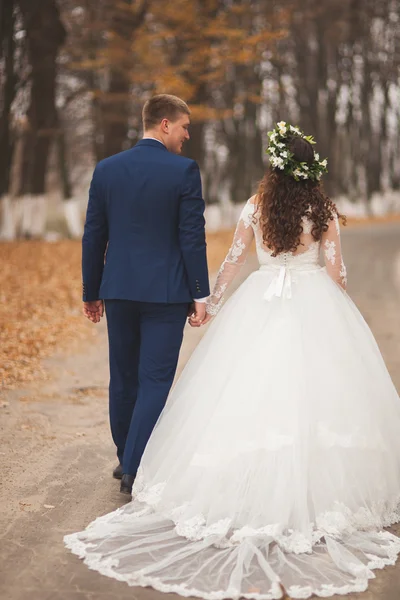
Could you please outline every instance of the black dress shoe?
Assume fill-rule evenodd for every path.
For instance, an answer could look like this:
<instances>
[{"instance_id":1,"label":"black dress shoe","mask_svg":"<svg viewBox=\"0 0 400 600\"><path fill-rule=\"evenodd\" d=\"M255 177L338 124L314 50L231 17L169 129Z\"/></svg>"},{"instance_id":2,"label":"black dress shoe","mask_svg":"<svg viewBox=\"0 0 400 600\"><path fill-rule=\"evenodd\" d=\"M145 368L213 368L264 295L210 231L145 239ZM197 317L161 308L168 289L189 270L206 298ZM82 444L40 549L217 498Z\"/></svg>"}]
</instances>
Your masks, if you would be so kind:
<instances>
[{"instance_id":1,"label":"black dress shoe","mask_svg":"<svg viewBox=\"0 0 400 600\"><path fill-rule=\"evenodd\" d=\"M135 476L128 474L123 474L122 477L121 481L120 492L126 494L131 495L132 493L132 488L135 478Z\"/></svg>"},{"instance_id":2,"label":"black dress shoe","mask_svg":"<svg viewBox=\"0 0 400 600\"><path fill-rule=\"evenodd\" d=\"M122 470L122 466L120 463L113 471L113 477L120 480L121 479L122 479L123 472Z\"/></svg>"}]
</instances>

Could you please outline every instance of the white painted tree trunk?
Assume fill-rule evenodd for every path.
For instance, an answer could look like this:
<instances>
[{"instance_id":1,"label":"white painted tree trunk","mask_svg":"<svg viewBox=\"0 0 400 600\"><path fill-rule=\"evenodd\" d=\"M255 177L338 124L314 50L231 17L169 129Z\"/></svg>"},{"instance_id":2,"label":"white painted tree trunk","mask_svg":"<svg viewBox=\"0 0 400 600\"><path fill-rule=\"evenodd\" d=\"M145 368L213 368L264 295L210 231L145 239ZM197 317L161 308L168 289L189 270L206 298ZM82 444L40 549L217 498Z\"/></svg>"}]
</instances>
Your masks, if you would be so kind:
<instances>
[{"instance_id":1,"label":"white painted tree trunk","mask_svg":"<svg viewBox=\"0 0 400 600\"><path fill-rule=\"evenodd\" d=\"M20 225L21 215L20 204L18 199L13 199L10 195L5 195L1 200L1 217L0 221L1 225L0 234L0 240L5 241L11 241L16 240L19 223Z\"/></svg>"},{"instance_id":2,"label":"white painted tree trunk","mask_svg":"<svg viewBox=\"0 0 400 600\"><path fill-rule=\"evenodd\" d=\"M205 214L206 230L211 233L211 232L215 232L222 228L222 213L221 206L216 204L206 206Z\"/></svg>"},{"instance_id":3,"label":"white painted tree trunk","mask_svg":"<svg viewBox=\"0 0 400 600\"><path fill-rule=\"evenodd\" d=\"M83 232L83 222L80 207L80 201L77 199L71 199L63 202L63 208L69 234L73 238L78 238L82 236Z\"/></svg>"},{"instance_id":4,"label":"white painted tree trunk","mask_svg":"<svg viewBox=\"0 0 400 600\"><path fill-rule=\"evenodd\" d=\"M46 230L47 216L47 199L45 195L28 195L21 198L22 221L21 230L23 236L38 238L43 238Z\"/></svg>"},{"instance_id":5,"label":"white painted tree trunk","mask_svg":"<svg viewBox=\"0 0 400 600\"><path fill-rule=\"evenodd\" d=\"M6 194L1 200L1 221L0 239L3 241L10 241L15 239L16 234L16 230L15 223L12 211L11 198Z\"/></svg>"}]
</instances>

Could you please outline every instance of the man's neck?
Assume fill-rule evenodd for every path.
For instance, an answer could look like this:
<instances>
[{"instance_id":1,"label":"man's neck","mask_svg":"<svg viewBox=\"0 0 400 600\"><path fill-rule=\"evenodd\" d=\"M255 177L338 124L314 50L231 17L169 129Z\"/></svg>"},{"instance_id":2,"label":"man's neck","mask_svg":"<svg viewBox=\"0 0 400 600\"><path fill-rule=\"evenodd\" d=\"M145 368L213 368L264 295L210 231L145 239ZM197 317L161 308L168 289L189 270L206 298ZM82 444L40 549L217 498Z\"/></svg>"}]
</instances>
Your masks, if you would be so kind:
<instances>
[{"instance_id":1,"label":"man's neck","mask_svg":"<svg viewBox=\"0 0 400 600\"><path fill-rule=\"evenodd\" d=\"M148 131L143 133L143 139L153 139L160 142L161 143L165 146L166 145L163 140L159 134L155 132Z\"/></svg>"}]
</instances>

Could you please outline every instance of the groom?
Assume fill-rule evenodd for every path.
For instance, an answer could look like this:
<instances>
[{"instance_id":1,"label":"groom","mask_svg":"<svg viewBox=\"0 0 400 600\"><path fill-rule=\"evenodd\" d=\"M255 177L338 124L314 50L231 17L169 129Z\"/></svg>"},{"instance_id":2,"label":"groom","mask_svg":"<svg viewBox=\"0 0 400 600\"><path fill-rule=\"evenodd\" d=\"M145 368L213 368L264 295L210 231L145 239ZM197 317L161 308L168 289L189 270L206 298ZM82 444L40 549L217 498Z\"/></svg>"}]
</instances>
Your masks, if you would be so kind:
<instances>
[{"instance_id":1,"label":"groom","mask_svg":"<svg viewBox=\"0 0 400 600\"><path fill-rule=\"evenodd\" d=\"M205 316L205 299L209 294L205 236L204 207L199 169L195 161L179 156L184 142L189 139L190 112L187 104L177 97L164 94L152 97L143 107L144 138L131 149L105 159L96 166L90 188L85 228L82 243L82 262L84 314L96 324L103 315L103 300L107 318L110 372L109 403L111 430L120 463L114 471L113 476L121 480L121 492L129 494L145 447L165 403L174 378L186 320L189 313L199 325Z\"/></svg>"}]
</instances>

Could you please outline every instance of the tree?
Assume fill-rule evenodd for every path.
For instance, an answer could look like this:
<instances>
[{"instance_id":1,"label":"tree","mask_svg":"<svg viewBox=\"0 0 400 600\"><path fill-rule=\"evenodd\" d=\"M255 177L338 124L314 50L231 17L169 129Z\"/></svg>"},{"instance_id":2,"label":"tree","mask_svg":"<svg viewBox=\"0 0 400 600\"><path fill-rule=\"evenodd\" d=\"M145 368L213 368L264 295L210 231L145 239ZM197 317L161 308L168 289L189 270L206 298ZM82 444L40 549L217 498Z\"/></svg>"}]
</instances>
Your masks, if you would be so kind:
<instances>
[{"instance_id":1,"label":"tree","mask_svg":"<svg viewBox=\"0 0 400 600\"><path fill-rule=\"evenodd\" d=\"M400 57L399 0L343 0L331 0L328 4L310 0L176 0L173 4L155 0L43 0L38 4L27 0L12 0L2 5L0 71L1 84L0 101L0 196L7 189L11 171L19 171L18 192L24 198L43 198L46 176L58 166L63 198L76 203L76 181L86 179L93 162L132 146L141 133L141 109L147 97L160 92L173 93L187 100L192 110L191 140L186 147L186 153L200 162L206 201L225 205L233 214L231 203L241 203L254 192L265 168L266 133L277 120L290 120L316 137L320 154L329 158L329 173L325 180L328 193L334 196L345 196L356 201L362 198L367 206L376 192L400 188L400 111L398 102ZM25 199L23 231L29 236L43 231L43 215L34 226L27 207L35 202ZM53 140L58 150L58 161L49 158Z\"/></svg>"},{"instance_id":2,"label":"tree","mask_svg":"<svg viewBox=\"0 0 400 600\"><path fill-rule=\"evenodd\" d=\"M14 146L11 108L16 94L17 82L14 33L15 29L15 8L13 0L0 4L0 59L2 76L0 80L0 149L0 198L2 198L3 218L1 238L10 238L14 235L10 201L8 196L10 184L10 177Z\"/></svg>"},{"instance_id":3,"label":"tree","mask_svg":"<svg viewBox=\"0 0 400 600\"><path fill-rule=\"evenodd\" d=\"M24 132L21 170L19 177L18 195L25 197L24 217L22 227L24 236L40 236L44 233L46 214L46 201L45 197L47 168L51 143L57 134L57 114L55 102L56 94L57 58L60 48L65 41L66 32L60 18L60 14L55 0L43 0L38 5L27 0L18 0L26 35L27 51L31 68L30 81L30 98L27 113L27 125Z\"/></svg>"}]
</instances>

